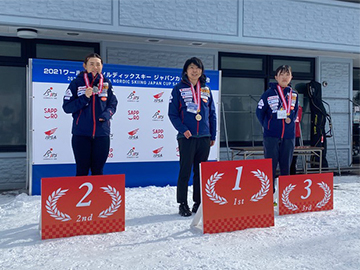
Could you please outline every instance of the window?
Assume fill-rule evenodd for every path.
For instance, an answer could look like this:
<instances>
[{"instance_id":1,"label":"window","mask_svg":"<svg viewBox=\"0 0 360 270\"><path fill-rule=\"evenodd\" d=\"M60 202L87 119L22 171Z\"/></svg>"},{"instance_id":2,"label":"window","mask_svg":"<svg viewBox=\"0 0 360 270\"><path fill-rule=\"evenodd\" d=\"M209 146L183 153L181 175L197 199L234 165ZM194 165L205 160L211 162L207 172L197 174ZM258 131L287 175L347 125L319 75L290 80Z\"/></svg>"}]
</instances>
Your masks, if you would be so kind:
<instances>
[{"instance_id":1,"label":"window","mask_svg":"<svg viewBox=\"0 0 360 270\"><path fill-rule=\"evenodd\" d=\"M221 121L221 136L220 141L222 146L226 146L226 138L230 146L253 146L262 144L262 128L256 117L256 108L259 100L264 91L268 88L269 82L275 82L274 76L276 68L281 65L286 64L292 66L293 76L292 84L293 88L300 83L307 83L314 79L315 67L315 59L311 58L307 58L276 56L257 55L226 53L219 53L219 69L222 70L221 109L221 120L224 112L226 122ZM299 93L299 103L303 106L302 133L305 143L309 143L310 137L310 109L309 102L304 93ZM225 134L225 124L227 132ZM227 138L224 137L227 133Z\"/></svg>"},{"instance_id":2,"label":"window","mask_svg":"<svg viewBox=\"0 0 360 270\"><path fill-rule=\"evenodd\" d=\"M95 52L99 53L100 48L98 43L87 43L47 40L27 40L15 38L0 37L0 79L2 83L0 90L0 152L22 152L26 151L26 116L27 112L26 85L26 67L29 58L46 58L62 60L67 60L82 61L87 54Z\"/></svg>"}]
</instances>

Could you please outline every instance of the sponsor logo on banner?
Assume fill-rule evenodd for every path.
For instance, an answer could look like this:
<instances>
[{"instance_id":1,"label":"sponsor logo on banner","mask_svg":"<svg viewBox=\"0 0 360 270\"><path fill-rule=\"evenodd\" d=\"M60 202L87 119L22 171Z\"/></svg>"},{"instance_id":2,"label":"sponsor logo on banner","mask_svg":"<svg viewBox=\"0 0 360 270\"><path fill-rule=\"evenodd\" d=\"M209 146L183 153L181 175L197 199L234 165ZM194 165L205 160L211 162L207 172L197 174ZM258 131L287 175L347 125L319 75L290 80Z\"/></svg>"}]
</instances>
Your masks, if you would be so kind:
<instances>
[{"instance_id":1,"label":"sponsor logo on banner","mask_svg":"<svg viewBox=\"0 0 360 270\"><path fill-rule=\"evenodd\" d=\"M153 139L164 139L164 130L162 129L154 129L152 130L153 134Z\"/></svg>"},{"instance_id":2,"label":"sponsor logo on banner","mask_svg":"<svg viewBox=\"0 0 360 270\"><path fill-rule=\"evenodd\" d=\"M53 152L53 149L51 148L49 149L45 152L43 156L43 160L57 160L57 154Z\"/></svg>"},{"instance_id":3,"label":"sponsor logo on banner","mask_svg":"<svg viewBox=\"0 0 360 270\"><path fill-rule=\"evenodd\" d=\"M164 93L165 92L160 92L162 93L159 93L153 96L154 98L154 102L157 103L162 103L163 101L163 99L161 98Z\"/></svg>"},{"instance_id":4,"label":"sponsor logo on banner","mask_svg":"<svg viewBox=\"0 0 360 270\"><path fill-rule=\"evenodd\" d=\"M138 139L138 135L137 134L139 130L139 128L137 128L133 130L128 132L129 136L128 139L131 140L136 140Z\"/></svg>"},{"instance_id":5,"label":"sponsor logo on banner","mask_svg":"<svg viewBox=\"0 0 360 270\"><path fill-rule=\"evenodd\" d=\"M164 115L161 114L160 110L157 111L157 113L156 111L152 117L152 121L163 121L164 119Z\"/></svg>"},{"instance_id":6,"label":"sponsor logo on banner","mask_svg":"<svg viewBox=\"0 0 360 270\"><path fill-rule=\"evenodd\" d=\"M51 129L47 131L44 132L46 136L45 135L45 140L53 140L57 139L56 135L54 135L54 134L58 128L54 128L52 129Z\"/></svg>"},{"instance_id":7,"label":"sponsor logo on banner","mask_svg":"<svg viewBox=\"0 0 360 270\"><path fill-rule=\"evenodd\" d=\"M108 159L109 159L113 158L114 154L113 153L113 148L110 148L109 150Z\"/></svg>"},{"instance_id":8,"label":"sponsor logo on banner","mask_svg":"<svg viewBox=\"0 0 360 270\"><path fill-rule=\"evenodd\" d=\"M49 119L56 119L58 117L57 112L57 108L44 108L44 118Z\"/></svg>"},{"instance_id":9,"label":"sponsor logo on banner","mask_svg":"<svg viewBox=\"0 0 360 270\"><path fill-rule=\"evenodd\" d=\"M164 147L159 147L161 148L158 148L154 150L153 151L153 157L156 158L162 158L163 157L161 152L163 148Z\"/></svg>"},{"instance_id":10,"label":"sponsor logo on banner","mask_svg":"<svg viewBox=\"0 0 360 270\"><path fill-rule=\"evenodd\" d=\"M179 151L179 147L176 147L176 156L179 157L180 157Z\"/></svg>"},{"instance_id":11,"label":"sponsor logo on banner","mask_svg":"<svg viewBox=\"0 0 360 270\"><path fill-rule=\"evenodd\" d=\"M140 119L139 112L139 110L128 110L128 120L135 120L135 121Z\"/></svg>"},{"instance_id":12,"label":"sponsor logo on banner","mask_svg":"<svg viewBox=\"0 0 360 270\"><path fill-rule=\"evenodd\" d=\"M57 93L53 91L53 87L51 87L47 89L43 94L43 98L46 99L57 99Z\"/></svg>"},{"instance_id":13,"label":"sponsor logo on banner","mask_svg":"<svg viewBox=\"0 0 360 270\"><path fill-rule=\"evenodd\" d=\"M135 147L133 147L128 151L127 155L127 158L139 158L139 151L138 153L135 149Z\"/></svg>"},{"instance_id":14,"label":"sponsor logo on banner","mask_svg":"<svg viewBox=\"0 0 360 270\"><path fill-rule=\"evenodd\" d=\"M113 132L112 134L111 132L109 136L110 138L110 140L112 140L114 136Z\"/></svg>"},{"instance_id":15,"label":"sponsor logo on banner","mask_svg":"<svg viewBox=\"0 0 360 270\"><path fill-rule=\"evenodd\" d=\"M136 95L136 91L132 91L128 96L127 98L127 102L139 102L140 98L140 96Z\"/></svg>"}]
</instances>

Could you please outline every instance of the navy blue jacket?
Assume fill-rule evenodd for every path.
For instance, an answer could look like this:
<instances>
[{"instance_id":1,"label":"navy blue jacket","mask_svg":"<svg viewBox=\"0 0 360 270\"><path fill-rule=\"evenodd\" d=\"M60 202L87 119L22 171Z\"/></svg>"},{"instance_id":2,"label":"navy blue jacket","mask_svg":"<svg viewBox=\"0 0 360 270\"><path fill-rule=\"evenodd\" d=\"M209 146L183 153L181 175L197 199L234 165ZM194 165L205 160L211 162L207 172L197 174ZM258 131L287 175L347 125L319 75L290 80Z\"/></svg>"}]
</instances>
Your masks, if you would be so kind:
<instances>
[{"instance_id":1,"label":"navy blue jacket","mask_svg":"<svg viewBox=\"0 0 360 270\"><path fill-rule=\"evenodd\" d=\"M285 123L285 119L277 119L277 112L282 106L282 102L280 97L277 92L277 83L270 83L270 88L263 93L257 107L256 112L257 117L259 121L263 128L263 137L270 137L290 139L295 139L295 121L297 116L298 110L298 93L294 90L292 90L292 98L290 115L288 116L291 120L290 124ZM288 96L290 92L291 88L289 86L284 89L284 95L287 102L288 100Z\"/></svg>"},{"instance_id":2,"label":"navy blue jacket","mask_svg":"<svg viewBox=\"0 0 360 270\"><path fill-rule=\"evenodd\" d=\"M211 140L215 140L216 136L216 115L215 106L212 94L209 88L205 84L201 85L200 108L200 114L202 118L199 122L195 118L196 114L187 111L187 102L194 102L191 92L191 84L186 76L184 76L181 81L173 88L169 102L168 115L172 124L178 132L177 138L181 138L186 137L182 134L189 129L193 137L203 137L208 136ZM194 86L196 92L196 85L195 87Z\"/></svg>"},{"instance_id":3,"label":"navy blue jacket","mask_svg":"<svg viewBox=\"0 0 360 270\"><path fill-rule=\"evenodd\" d=\"M63 110L67 113L72 113L73 118L72 133L74 135L98 137L101 136L110 136L110 120L112 116L116 111L116 107L118 102L116 97L113 91L111 82L106 78L104 76L104 86L101 93L93 95L88 99L85 94L86 86L84 78L84 72L81 72L70 84L65 94L63 101ZM96 76L93 86L98 86L100 76ZM87 73L90 83L93 81L93 77L91 73ZM99 118L106 119L100 123Z\"/></svg>"}]
</instances>

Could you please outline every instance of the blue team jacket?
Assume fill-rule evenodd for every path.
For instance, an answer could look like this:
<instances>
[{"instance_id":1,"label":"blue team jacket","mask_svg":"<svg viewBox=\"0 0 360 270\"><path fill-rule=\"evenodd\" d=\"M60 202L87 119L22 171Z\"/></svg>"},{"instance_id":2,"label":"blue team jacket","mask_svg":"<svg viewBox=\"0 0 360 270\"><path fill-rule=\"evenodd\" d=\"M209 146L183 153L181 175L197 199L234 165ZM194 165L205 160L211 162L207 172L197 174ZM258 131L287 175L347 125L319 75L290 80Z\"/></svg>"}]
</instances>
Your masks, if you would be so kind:
<instances>
[{"instance_id":1,"label":"blue team jacket","mask_svg":"<svg viewBox=\"0 0 360 270\"><path fill-rule=\"evenodd\" d=\"M106 78L104 76L104 86L101 93L93 95L88 99L85 95L86 86L84 78L84 72L81 72L70 84L64 96L63 103L63 110L67 113L72 113L73 118L72 133L74 135L98 137L99 136L110 136L110 120L112 116L116 111L116 107L118 102L116 97L113 91L111 82ZM96 76L93 86L98 86L100 76ZM87 73L90 83L93 81L93 77L91 73ZM100 122L99 118L105 119L105 122Z\"/></svg>"},{"instance_id":2,"label":"blue team jacket","mask_svg":"<svg viewBox=\"0 0 360 270\"><path fill-rule=\"evenodd\" d=\"M212 94L209 88L205 84L201 85L200 112L202 118L199 122L195 118L195 114L187 111L187 102L194 102L191 92L191 84L185 75L181 81L173 88L169 102L168 115L171 122L178 132L177 138L181 138L184 137L183 133L189 129L193 137L202 137L209 136L211 140L215 140L216 136L216 115L215 106Z\"/></svg>"},{"instance_id":3,"label":"blue team jacket","mask_svg":"<svg viewBox=\"0 0 360 270\"><path fill-rule=\"evenodd\" d=\"M291 139L295 138L295 121L297 116L298 108L298 93L294 90L292 90L292 95L291 108L290 115L288 116L291 120L290 124L285 123L285 119L277 119L277 112L282 106L282 102L280 97L277 92L277 83L270 83L270 88L264 92L260 99L256 110L256 114L259 121L263 128L263 137L273 137L280 138ZM289 86L284 89L284 96L287 101L290 93L291 88Z\"/></svg>"}]
</instances>

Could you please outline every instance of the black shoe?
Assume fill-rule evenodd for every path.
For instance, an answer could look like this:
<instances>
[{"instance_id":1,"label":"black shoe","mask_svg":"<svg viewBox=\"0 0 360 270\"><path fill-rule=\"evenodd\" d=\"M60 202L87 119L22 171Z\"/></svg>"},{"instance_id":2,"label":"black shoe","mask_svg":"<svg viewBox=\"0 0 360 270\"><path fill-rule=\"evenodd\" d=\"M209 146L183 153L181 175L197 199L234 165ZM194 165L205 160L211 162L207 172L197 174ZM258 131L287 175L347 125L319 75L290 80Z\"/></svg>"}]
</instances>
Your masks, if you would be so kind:
<instances>
[{"instance_id":1,"label":"black shoe","mask_svg":"<svg viewBox=\"0 0 360 270\"><path fill-rule=\"evenodd\" d=\"M200 205L200 203L195 202L193 206L192 211L194 213L196 213Z\"/></svg>"},{"instance_id":2,"label":"black shoe","mask_svg":"<svg viewBox=\"0 0 360 270\"><path fill-rule=\"evenodd\" d=\"M180 215L185 217L189 216L193 215L192 214L188 205L186 204L188 203L181 203L179 206L179 213Z\"/></svg>"}]
</instances>

